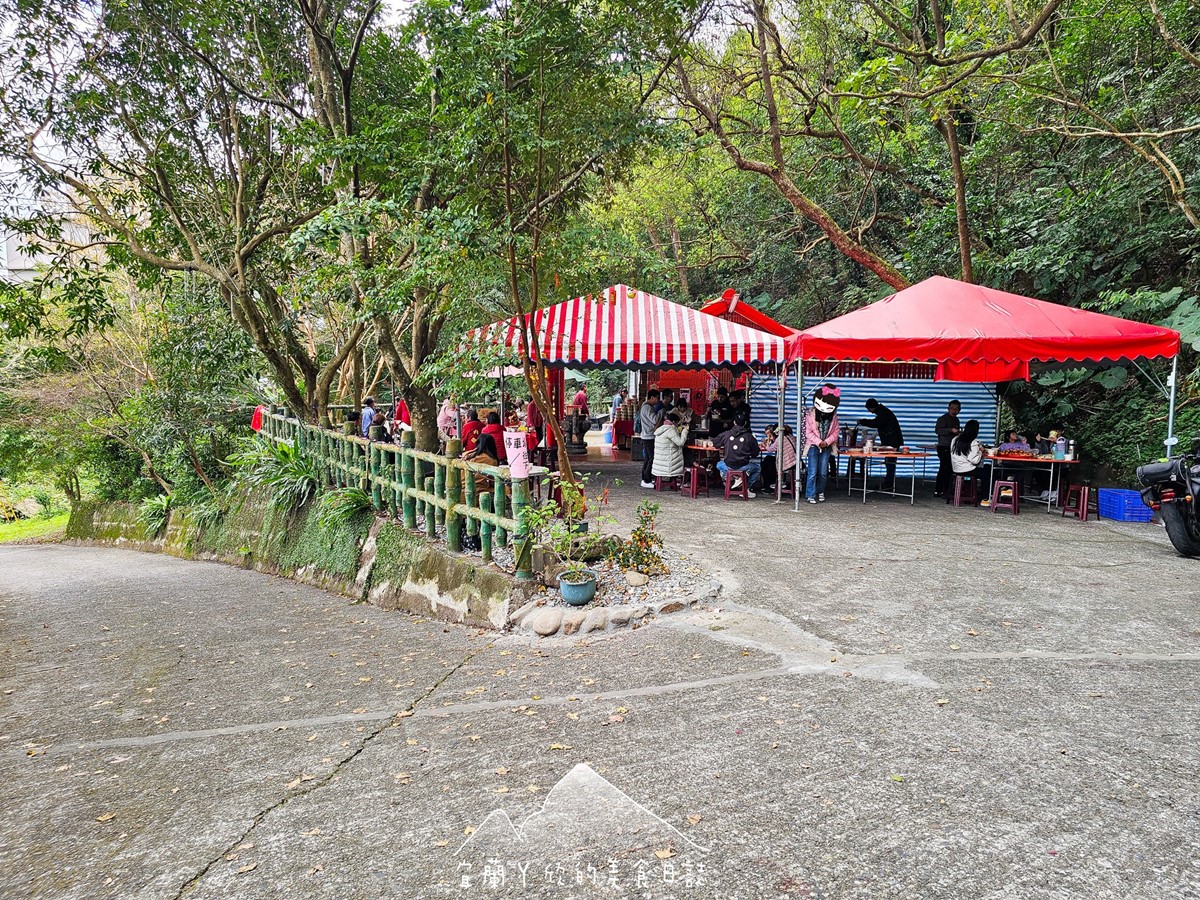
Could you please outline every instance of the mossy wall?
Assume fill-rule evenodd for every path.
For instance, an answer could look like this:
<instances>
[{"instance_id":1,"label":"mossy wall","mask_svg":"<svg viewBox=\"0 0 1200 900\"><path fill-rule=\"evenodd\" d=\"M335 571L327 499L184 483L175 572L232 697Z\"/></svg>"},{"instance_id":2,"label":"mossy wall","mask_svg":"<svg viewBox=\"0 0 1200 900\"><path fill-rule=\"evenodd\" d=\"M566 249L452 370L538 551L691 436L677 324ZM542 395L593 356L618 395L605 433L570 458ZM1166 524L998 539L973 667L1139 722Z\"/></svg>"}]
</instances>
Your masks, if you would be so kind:
<instances>
[{"instance_id":1,"label":"mossy wall","mask_svg":"<svg viewBox=\"0 0 1200 900\"><path fill-rule=\"evenodd\" d=\"M401 608L413 612L427 613L449 621L465 622L503 630L507 625L510 602L517 588L508 575L477 565L463 563L463 558L432 547L419 536L393 523L382 523L375 540L375 558L366 587L366 600L387 609Z\"/></svg>"},{"instance_id":2,"label":"mossy wall","mask_svg":"<svg viewBox=\"0 0 1200 900\"><path fill-rule=\"evenodd\" d=\"M270 503L270 498L248 492L238 496L221 518L201 523L190 508L173 508L163 534L148 536L134 506L121 503L80 502L73 507L65 537L70 540L93 541L168 553L182 558L218 560L301 581L390 609L395 609L498 629L506 627L510 602L516 588L514 579L469 557L453 554L396 524L363 512L346 524L322 525L315 501L295 510L284 510Z\"/></svg>"},{"instance_id":3,"label":"mossy wall","mask_svg":"<svg viewBox=\"0 0 1200 900\"><path fill-rule=\"evenodd\" d=\"M140 549L161 549L163 542L162 538L148 535L138 515L137 507L129 504L88 501L73 504L65 533L65 539L87 539L107 542L119 545L132 545Z\"/></svg>"}]
</instances>

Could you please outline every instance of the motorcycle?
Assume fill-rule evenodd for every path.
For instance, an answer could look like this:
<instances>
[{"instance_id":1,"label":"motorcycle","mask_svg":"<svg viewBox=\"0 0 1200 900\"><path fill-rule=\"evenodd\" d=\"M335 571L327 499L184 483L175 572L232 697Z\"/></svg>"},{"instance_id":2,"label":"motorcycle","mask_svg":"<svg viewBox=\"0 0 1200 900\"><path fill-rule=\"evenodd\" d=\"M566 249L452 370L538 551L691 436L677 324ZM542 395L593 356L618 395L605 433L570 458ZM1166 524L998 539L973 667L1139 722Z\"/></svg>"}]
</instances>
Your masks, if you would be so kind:
<instances>
[{"instance_id":1,"label":"motorcycle","mask_svg":"<svg viewBox=\"0 0 1200 900\"><path fill-rule=\"evenodd\" d=\"M1172 544L1179 553L1186 557L1200 557L1200 511L1195 500L1200 492L1200 435L1192 442L1191 451L1170 456L1166 461L1146 464L1137 468L1137 479L1143 487L1141 494L1144 502L1160 514Z\"/></svg>"}]
</instances>

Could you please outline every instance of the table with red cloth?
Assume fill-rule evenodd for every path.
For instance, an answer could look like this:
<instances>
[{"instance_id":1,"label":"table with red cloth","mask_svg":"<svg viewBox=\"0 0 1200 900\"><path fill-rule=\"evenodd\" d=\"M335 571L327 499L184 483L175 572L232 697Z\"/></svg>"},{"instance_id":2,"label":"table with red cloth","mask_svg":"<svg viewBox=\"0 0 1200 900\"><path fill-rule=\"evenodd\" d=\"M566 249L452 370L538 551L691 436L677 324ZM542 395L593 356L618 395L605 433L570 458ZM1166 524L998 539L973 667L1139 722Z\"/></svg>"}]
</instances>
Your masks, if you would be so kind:
<instances>
[{"instance_id":1,"label":"table with red cloth","mask_svg":"<svg viewBox=\"0 0 1200 900\"><path fill-rule=\"evenodd\" d=\"M634 432L634 420L629 419L625 420L617 420L613 425L614 444L620 449L629 449Z\"/></svg>"}]
</instances>

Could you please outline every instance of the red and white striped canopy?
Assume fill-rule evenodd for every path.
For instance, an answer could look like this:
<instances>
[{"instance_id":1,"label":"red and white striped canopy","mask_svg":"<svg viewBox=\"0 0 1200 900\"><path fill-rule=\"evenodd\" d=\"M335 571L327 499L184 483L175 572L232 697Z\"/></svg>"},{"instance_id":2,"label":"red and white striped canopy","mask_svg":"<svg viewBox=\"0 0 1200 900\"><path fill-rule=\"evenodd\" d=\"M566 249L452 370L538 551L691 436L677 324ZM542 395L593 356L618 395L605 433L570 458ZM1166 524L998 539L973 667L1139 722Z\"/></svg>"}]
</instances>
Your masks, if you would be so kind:
<instances>
[{"instance_id":1,"label":"red and white striped canopy","mask_svg":"<svg viewBox=\"0 0 1200 900\"><path fill-rule=\"evenodd\" d=\"M571 299L526 315L532 340L536 340L546 364L588 367L640 368L645 367L694 368L783 362L787 356L787 342L780 337L686 307L624 285L614 285L597 294ZM495 344L520 352L521 342L519 320L515 317L470 331L468 342Z\"/></svg>"}]
</instances>

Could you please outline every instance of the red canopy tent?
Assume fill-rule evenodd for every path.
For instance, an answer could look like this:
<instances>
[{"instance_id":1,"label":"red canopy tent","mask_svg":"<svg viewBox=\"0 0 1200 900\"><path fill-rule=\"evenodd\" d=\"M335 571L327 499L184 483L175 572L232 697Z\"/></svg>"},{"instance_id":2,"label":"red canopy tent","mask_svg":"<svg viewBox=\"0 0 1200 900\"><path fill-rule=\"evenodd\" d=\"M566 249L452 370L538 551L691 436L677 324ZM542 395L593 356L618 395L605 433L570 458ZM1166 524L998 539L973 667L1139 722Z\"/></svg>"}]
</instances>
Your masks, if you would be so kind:
<instances>
[{"instance_id":1,"label":"red canopy tent","mask_svg":"<svg viewBox=\"0 0 1200 900\"><path fill-rule=\"evenodd\" d=\"M722 296L702 306L700 312L748 326L788 340L798 333L797 329L785 325L741 299L739 294L734 289L728 289L723 292Z\"/></svg>"},{"instance_id":2,"label":"red canopy tent","mask_svg":"<svg viewBox=\"0 0 1200 900\"><path fill-rule=\"evenodd\" d=\"M553 367L591 368L596 367L632 369L666 367L674 369L780 363L787 359L787 343L784 338L692 309L624 285L614 285L595 295L573 298L526 315L532 339L536 340L544 363ZM519 353L521 348L521 325L515 316L468 332L467 342L501 344Z\"/></svg>"},{"instance_id":3,"label":"red canopy tent","mask_svg":"<svg viewBox=\"0 0 1200 900\"><path fill-rule=\"evenodd\" d=\"M939 363L936 379L960 381L998 381L1028 379L1030 362L1098 361L1176 356L1181 336L1171 329L1086 311L935 276L868 306L800 332L792 344L791 360L820 360L923 361Z\"/></svg>"},{"instance_id":4,"label":"red canopy tent","mask_svg":"<svg viewBox=\"0 0 1200 900\"><path fill-rule=\"evenodd\" d=\"M1162 357L1177 357L1181 335L1170 329L1046 302L936 275L868 306L798 333L791 342L789 360L796 363L803 397L803 361L876 361L937 363L936 380L987 382L1029 379L1031 362L1112 361ZM1173 431L1176 371L1169 378L1168 449L1176 442Z\"/></svg>"}]
</instances>

